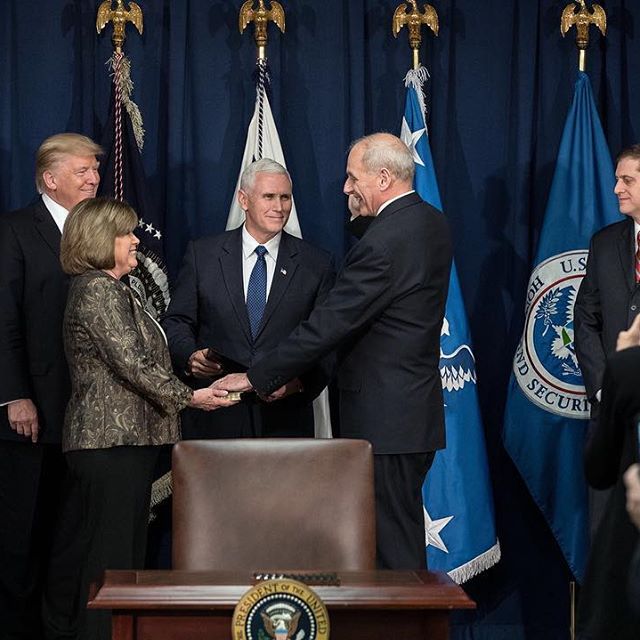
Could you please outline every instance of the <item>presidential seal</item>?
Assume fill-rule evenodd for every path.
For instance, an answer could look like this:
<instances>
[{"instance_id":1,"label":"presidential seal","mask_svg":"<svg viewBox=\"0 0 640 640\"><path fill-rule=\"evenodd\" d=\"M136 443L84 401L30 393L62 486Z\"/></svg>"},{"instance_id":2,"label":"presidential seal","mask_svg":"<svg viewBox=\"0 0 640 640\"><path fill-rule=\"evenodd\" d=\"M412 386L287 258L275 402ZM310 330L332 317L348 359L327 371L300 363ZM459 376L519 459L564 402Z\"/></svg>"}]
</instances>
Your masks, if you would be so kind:
<instances>
[{"instance_id":1,"label":"presidential seal","mask_svg":"<svg viewBox=\"0 0 640 640\"><path fill-rule=\"evenodd\" d=\"M574 347L573 312L578 289L585 272L588 254L587 250L576 250L555 255L538 265L532 274L528 286L523 335L514 358L513 371L519 386L528 399L541 408L554 414L570 418L585 419L589 418L589 405Z\"/></svg>"},{"instance_id":2,"label":"presidential seal","mask_svg":"<svg viewBox=\"0 0 640 640\"><path fill-rule=\"evenodd\" d=\"M329 620L326 606L311 589L303 583L287 579L276 579L258 583L243 596L235 608L232 623L232 640L329 640Z\"/></svg>"}]
</instances>

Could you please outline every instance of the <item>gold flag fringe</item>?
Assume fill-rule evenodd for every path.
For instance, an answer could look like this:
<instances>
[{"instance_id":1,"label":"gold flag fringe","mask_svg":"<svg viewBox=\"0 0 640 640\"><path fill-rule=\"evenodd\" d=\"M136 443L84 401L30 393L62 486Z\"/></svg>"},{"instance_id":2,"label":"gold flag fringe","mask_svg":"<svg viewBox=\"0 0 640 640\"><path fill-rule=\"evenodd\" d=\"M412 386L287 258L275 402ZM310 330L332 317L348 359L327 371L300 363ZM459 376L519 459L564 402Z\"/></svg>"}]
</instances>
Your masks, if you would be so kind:
<instances>
[{"instance_id":1,"label":"gold flag fringe","mask_svg":"<svg viewBox=\"0 0 640 640\"><path fill-rule=\"evenodd\" d=\"M172 495L172 475L170 470L153 482L151 492L150 509L149 522L152 522L156 518L155 509L164 501Z\"/></svg>"},{"instance_id":2,"label":"gold flag fringe","mask_svg":"<svg viewBox=\"0 0 640 640\"><path fill-rule=\"evenodd\" d=\"M131 64L129 59L123 54L114 53L112 57L106 62L110 75L120 90L122 98L122 102L126 109L131 121L134 134L138 148L142 152L145 131L143 127L142 115L138 106L131 98L132 91L134 86L130 76ZM118 67L120 71L116 74L116 56L122 56Z\"/></svg>"}]
</instances>

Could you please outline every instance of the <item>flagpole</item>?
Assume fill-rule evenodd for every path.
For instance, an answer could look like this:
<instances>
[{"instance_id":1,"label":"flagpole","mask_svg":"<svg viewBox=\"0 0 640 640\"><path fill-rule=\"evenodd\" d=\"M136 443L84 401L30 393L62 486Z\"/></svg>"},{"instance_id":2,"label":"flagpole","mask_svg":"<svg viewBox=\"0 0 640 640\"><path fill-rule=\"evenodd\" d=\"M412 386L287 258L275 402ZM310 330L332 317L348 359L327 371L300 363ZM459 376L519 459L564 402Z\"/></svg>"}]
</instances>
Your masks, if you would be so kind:
<instances>
[{"instance_id":1,"label":"flagpole","mask_svg":"<svg viewBox=\"0 0 640 640\"><path fill-rule=\"evenodd\" d=\"M115 160L114 197L120 201L124 201L124 168L122 142L122 106L126 108L130 115L137 144L140 150L143 145L144 134L140 112L137 106L130 98L132 85L130 77L130 64L122 49L126 34L126 26L129 21L135 26L139 33L143 34L143 14L139 5L132 1L129 2L129 9L125 8L124 0L116 0L116 8L112 9L112 0L104 0L98 7L96 22L96 30L98 35L110 21L113 25L112 41L114 49L113 57L108 61L111 65L115 95Z\"/></svg>"},{"instance_id":2,"label":"flagpole","mask_svg":"<svg viewBox=\"0 0 640 640\"><path fill-rule=\"evenodd\" d=\"M603 8L597 4L593 4L591 12L587 9L585 0L574 0L564 8L562 15L560 28L563 38L570 28L575 25L576 29L576 43L579 50L579 70L583 72L586 70L586 52L589 42L589 28L593 23L600 31L604 37L606 34L606 14Z\"/></svg>"},{"instance_id":3,"label":"flagpole","mask_svg":"<svg viewBox=\"0 0 640 640\"><path fill-rule=\"evenodd\" d=\"M407 25L409 33L409 43L412 50L413 58L413 69L416 70L421 66L419 56L419 50L422 40L422 36L421 29L423 24L427 25L437 37L439 28L438 16L434 7L429 4L424 4L424 11L420 12L417 4L417 0L407 0L396 7L393 17L392 24L392 33L396 39L403 26Z\"/></svg>"},{"instance_id":4,"label":"flagpole","mask_svg":"<svg viewBox=\"0 0 640 640\"><path fill-rule=\"evenodd\" d=\"M591 12L587 9L585 0L574 0L565 7L562 14L560 28L563 38L570 28L575 25L576 29L576 42L579 52L579 59L578 63L579 71L586 72L586 52L589 42L589 27L593 24L601 31L602 35L606 36L606 14L603 8L597 4L593 4ZM575 640L575 630L577 599L577 585L574 579L569 581L570 596L570 640Z\"/></svg>"},{"instance_id":5,"label":"flagpole","mask_svg":"<svg viewBox=\"0 0 640 640\"><path fill-rule=\"evenodd\" d=\"M132 23L139 33L143 34L143 13L138 4L131 0L127 4L122 0L104 0L98 7L96 19L96 30L99 35L110 21L113 27L113 56L107 61L111 74L113 104L102 135L105 154L100 168L101 178L98 194L112 196L119 201L127 200L135 209L139 219L136 233L140 240L137 252L138 267L128 276L129 285L150 315L157 319L166 311L170 300L169 285L163 250L163 223L161 214L148 193L140 154L144 143L144 129L140 110L132 99L133 85L130 72L131 64L123 50L127 23ZM151 492L149 522L155 518L153 509L172 494L171 473L168 471L153 481ZM155 474L163 473L163 469L158 467Z\"/></svg>"}]
</instances>

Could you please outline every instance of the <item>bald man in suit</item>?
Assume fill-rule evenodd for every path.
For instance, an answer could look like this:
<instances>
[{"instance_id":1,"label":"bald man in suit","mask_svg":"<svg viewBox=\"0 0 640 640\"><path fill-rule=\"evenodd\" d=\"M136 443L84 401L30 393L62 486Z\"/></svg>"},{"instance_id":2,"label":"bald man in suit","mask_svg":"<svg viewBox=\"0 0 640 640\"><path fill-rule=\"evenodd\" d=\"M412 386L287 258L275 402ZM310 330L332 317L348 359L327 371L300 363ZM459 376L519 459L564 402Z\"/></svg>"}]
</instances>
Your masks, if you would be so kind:
<instances>
[{"instance_id":1,"label":"bald man in suit","mask_svg":"<svg viewBox=\"0 0 640 640\"><path fill-rule=\"evenodd\" d=\"M398 137L380 132L356 141L349 152L344 190L349 199L349 208L356 216L372 218L370 224L362 226L363 235L346 256L333 288L306 320L244 374L232 374L217 384L233 392L253 388L266 395L294 376L304 373L314 362L336 349L341 437L368 439L373 444L377 527L377 561L380 568L399 569L425 569L426 563L424 523L421 488L436 451L445 446L443 395L439 371L440 337L448 288L452 251L448 225L443 214L424 202L413 190L414 161L410 150Z\"/></svg>"}]
</instances>

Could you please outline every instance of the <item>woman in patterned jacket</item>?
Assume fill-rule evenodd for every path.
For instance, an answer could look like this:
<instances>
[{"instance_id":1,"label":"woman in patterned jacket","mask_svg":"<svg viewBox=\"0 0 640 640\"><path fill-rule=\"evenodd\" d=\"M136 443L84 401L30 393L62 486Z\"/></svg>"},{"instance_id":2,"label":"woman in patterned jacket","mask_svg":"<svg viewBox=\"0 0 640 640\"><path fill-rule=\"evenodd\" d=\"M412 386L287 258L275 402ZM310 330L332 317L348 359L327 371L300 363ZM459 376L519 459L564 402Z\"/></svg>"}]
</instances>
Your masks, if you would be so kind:
<instances>
[{"instance_id":1,"label":"woman in patterned jacket","mask_svg":"<svg viewBox=\"0 0 640 640\"><path fill-rule=\"evenodd\" d=\"M129 205L110 199L97 198L84 201L72 209L66 221L61 242L61 263L64 271L72 276L63 327L65 348L73 389L66 412L63 433L63 448L69 471L69 486L56 544L68 549L63 566L52 568L50 581L55 580L46 618L61 628L74 628L79 638L110 638L109 612L85 612L89 582L97 580L104 569L142 569L144 564L152 477L160 446L175 443L180 436L178 412L186 406L210 410L235 404L218 390L207 388L193 391L173 374L166 339L160 326L144 309L128 285L120 280L137 266L136 252L139 241L133 233L139 221Z\"/></svg>"}]
</instances>

